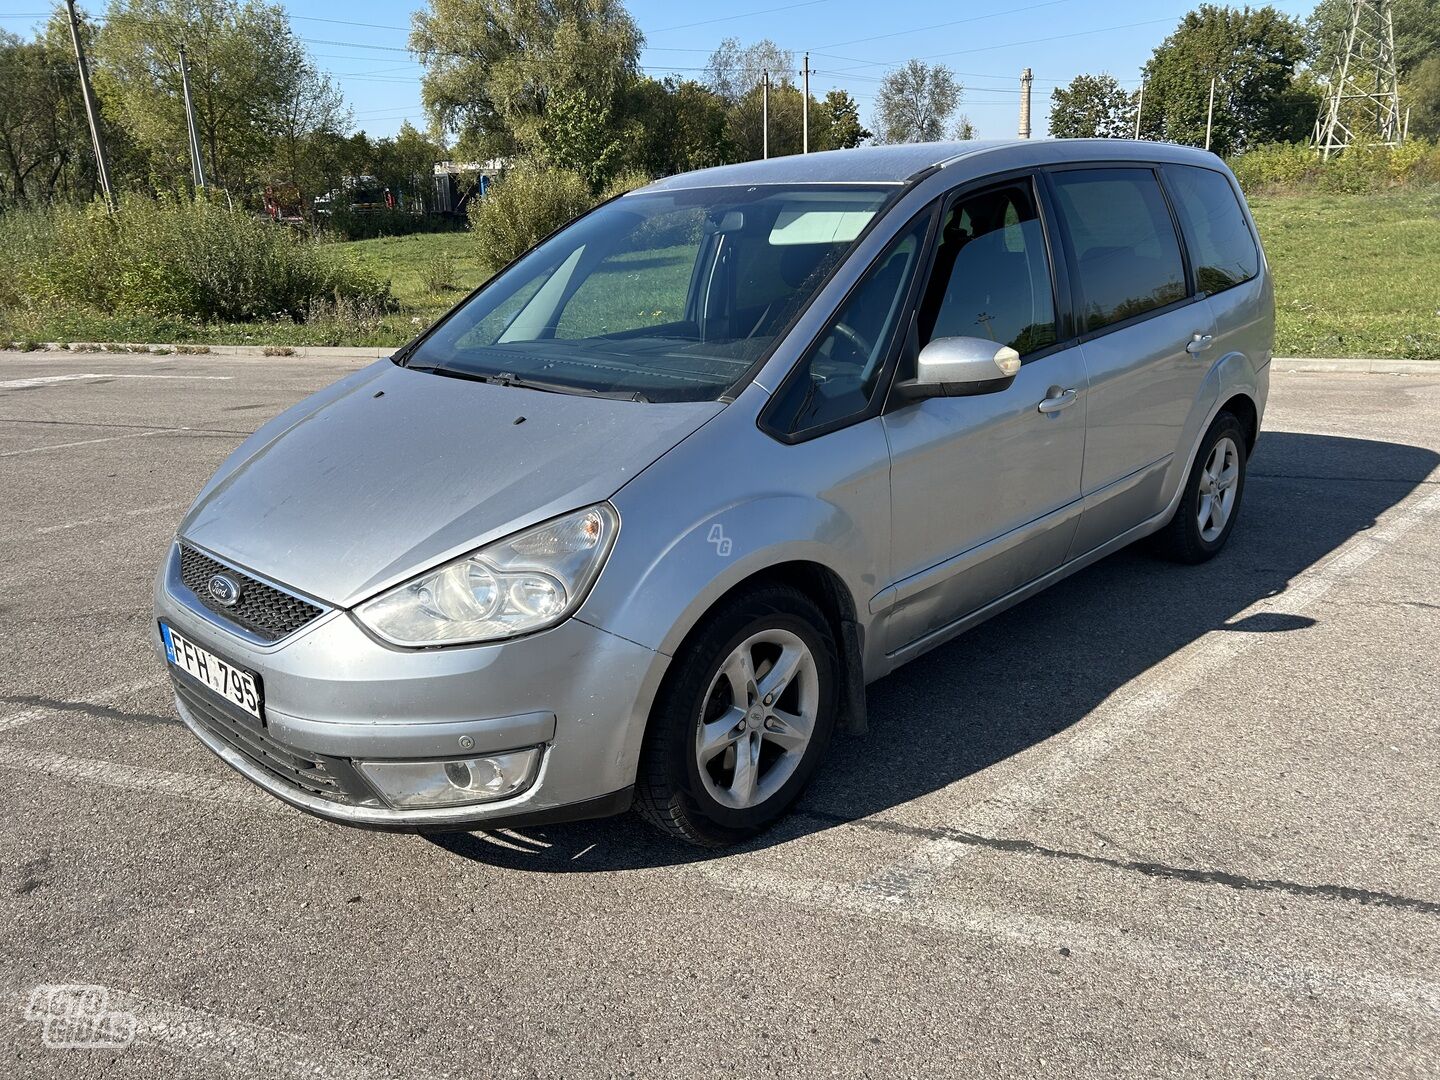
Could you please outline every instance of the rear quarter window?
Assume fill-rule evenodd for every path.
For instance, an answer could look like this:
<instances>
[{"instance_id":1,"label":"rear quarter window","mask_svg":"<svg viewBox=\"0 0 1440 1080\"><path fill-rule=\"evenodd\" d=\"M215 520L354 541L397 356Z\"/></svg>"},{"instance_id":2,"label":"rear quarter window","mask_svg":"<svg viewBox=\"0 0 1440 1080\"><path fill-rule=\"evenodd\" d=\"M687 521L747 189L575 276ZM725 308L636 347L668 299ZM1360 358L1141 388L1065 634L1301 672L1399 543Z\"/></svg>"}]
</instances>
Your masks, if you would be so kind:
<instances>
[{"instance_id":1,"label":"rear quarter window","mask_svg":"<svg viewBox=\"0 0 1440 1080\"><path fill-rule=\"evenodd\" d=\"M1164 168L1165 181L1184 232L1195 270L1198 288L1209 295L1254 279L1259 274L1259 254L1234 190L1226 176L1211 170L1192 166L1170 165Z\"/></svg>"}]
</instances>

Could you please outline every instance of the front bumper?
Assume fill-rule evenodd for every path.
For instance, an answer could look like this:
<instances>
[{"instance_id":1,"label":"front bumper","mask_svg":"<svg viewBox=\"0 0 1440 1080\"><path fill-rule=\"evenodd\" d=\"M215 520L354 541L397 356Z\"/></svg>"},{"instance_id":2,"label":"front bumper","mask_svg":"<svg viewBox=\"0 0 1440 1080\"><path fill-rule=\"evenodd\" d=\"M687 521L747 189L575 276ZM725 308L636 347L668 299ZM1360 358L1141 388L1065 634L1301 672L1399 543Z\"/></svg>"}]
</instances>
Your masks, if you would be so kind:
<instances>
[{"instance_id":1,"label":"front bumper","mask_svg":"<svg viewBox=\"0 0 1440 1080\"><path fill-rule=\"evenodd\" d=\"M266 722L263 728L173 668L180 717L201 742L242 775L293 807L342 823L364 827L421 831L537 823L616 813L628 806L646 718L666 662L664 656L575 619L530 637L490 645L418 650L397 649L372 638L346 611L331 611L283 640L268 644L244 637L202 606L179 579L174 552L156 580L154 645L163 662L165 654L157 623L161 619L193 641L261 676ZM456 807L398 810L387 805L350 765L352 760L426 760L473 757L539 745L544 748L536 779L514 798Z\"/></svg>"}]
</instances>

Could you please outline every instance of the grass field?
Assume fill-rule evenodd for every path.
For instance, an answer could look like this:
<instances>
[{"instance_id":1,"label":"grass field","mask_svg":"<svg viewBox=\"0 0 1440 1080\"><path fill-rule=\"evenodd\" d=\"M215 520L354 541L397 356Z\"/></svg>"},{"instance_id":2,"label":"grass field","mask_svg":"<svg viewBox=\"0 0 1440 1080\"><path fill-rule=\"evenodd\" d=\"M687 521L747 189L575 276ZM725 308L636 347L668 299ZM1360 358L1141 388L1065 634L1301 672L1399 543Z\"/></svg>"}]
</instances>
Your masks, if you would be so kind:
<instances>
[{"instance_id":1,"label":"grass field","mask_svg":"<svg viewBox=\"0 0 1440 1080\"><path fill-rule=\"evenodd\" d=\"M1440 188L1369 195L1263 196L1251 201L1276 281L1278 318L1276 354L1287 356L1368 357L1440 360ZM152 318L129 318L75 310L23 315L0 310L0 340L240 344L395 346L405 341L460 299L485 277L470 236L464 233L441 233L359 241L340 245L349 256L366 263L390 280L398 307L381 318L339 317L308 324L283 322L198 325ZM427 285L427 268L436 258L448 258L453 269L450 288L434 289Z\"/></svg>"},{"instance_id":2,"label":"grass field","mask_svg":"<svg viewBox=\"0 0 1440 1080\"><path fill-rule=\"evenodd\" d=\"M1349 196L1257 197L1250 202L1276 280L1278 356L1368 357L1440 360L1440 189Z\"/></svg>"}]
</instances>

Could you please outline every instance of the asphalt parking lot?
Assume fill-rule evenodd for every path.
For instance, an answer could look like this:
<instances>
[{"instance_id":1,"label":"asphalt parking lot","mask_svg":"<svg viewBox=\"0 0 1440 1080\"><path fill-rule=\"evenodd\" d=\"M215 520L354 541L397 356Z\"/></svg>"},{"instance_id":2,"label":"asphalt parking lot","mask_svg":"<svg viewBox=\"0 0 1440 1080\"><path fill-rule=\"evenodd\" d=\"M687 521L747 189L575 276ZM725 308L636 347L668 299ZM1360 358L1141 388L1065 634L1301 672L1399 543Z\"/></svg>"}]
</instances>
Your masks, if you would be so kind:
<instances>
[{"instance_id":1,"label":"asphalt parking lot","mask_svg":"<svg viewBox=\"0 0 1440 1080\"><path fill-rule=\"evenodd\" d=\"M221 459L261 422L351 366L320 360L0 354L0 1075L23 1077L708 1077L713 1076L1436 1077L1440 1060L1440 376L1277 374L1240 521L1227 553L1202 568L1177 568L1132 551L1119 554L870 687L871 732L838 738L822 775L785 828L744 850L714 856L675 846L634 819L434 839L352 831L302 816L252 789L194 741L175 718L163 673L148 647L150 579L184 507ZM67 1049L37 986L90 985L118 1019L114 1045Z\"/></svg>"}]
</instances>

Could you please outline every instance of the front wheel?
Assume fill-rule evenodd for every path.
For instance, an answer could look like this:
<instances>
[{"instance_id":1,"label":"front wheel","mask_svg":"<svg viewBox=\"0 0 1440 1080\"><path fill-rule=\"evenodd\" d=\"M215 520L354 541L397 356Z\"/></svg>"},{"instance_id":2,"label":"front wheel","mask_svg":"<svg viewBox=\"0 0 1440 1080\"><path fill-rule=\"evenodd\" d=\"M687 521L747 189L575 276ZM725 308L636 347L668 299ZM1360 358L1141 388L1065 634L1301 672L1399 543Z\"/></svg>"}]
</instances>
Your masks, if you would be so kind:
<instances>
[{"instance_id":1,"label":"front wheel","mask_svg":"<svg viewBox=\"0 0 1440 1080\"><path fill-rule=\"evenodd\" d=\"M1169 524L1156 535L1157 546L1162 554L1178 562L1197 564L1212 558L1224 547L1238 517L1246 474L1247 458L1245 433L1238 419L1227 411L1217 416L1202 441L1175 514Z\"/></svg>"},{"instance_id":2,"label":"front wheel","mask_svg":"<svg viewBox=\"0 0 1440 1080\"><path fill-rule=\"evenodd\" d=\"M808 596L788 586L772 584L737 596L711 615L678 655L651 717L637 785L636 806L642 817L668 834L702 846L717 847L744 841L768 828L795 803L823 755L834 727L837 669L836 648L827 618Z\"/></svg>"}]
</instances>

